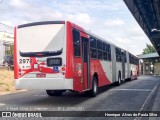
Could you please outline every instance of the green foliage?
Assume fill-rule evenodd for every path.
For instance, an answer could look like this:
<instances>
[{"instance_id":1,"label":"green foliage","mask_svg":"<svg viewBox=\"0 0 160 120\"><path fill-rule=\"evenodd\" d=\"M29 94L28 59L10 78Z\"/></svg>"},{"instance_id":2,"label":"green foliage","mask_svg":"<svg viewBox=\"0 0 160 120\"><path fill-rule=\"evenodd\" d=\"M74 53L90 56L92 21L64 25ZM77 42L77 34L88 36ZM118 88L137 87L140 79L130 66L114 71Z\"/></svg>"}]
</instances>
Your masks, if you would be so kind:
<instances>
[{"instance_id":1,"label":"green foliage","mask_svg":"<svg viewBox=\"0 0 160 120\"><path fill-rule=\"evenodd\" d=\"M10 91L9 84L5 84L6 86L5 91Z\"/></svg>"},{"instance_id":2,"label":"green foliage","mask_svg":"<svg viewBox=\"0 0 160 120\"><path fill-rule=\"evenodd\" d=\"M0 82L0 86L4 84L5 83Z\"/></svg>"},{"instance_id":3,"label":"green foliage","mask_svg":"<svg viewBox=\"0 0 160 120\"><path fill-rule=\"evenodd\" d=\"M145 54L152 53L156 52L156 49L150 44L146 44L146 48L143 49L143 53L141 54Z\"/></svg>"},{"instance_id":4,"label":"green foliage","mask_svg":"<svg viewBox=\"0 0 160 120\"><path fill-rule=\"evenodd\" d=\"M9 45L10 49L11 50L6 50L6 55L12 55L13 57L14 51L14 46L13 45Z\"/></svg>"},{"instance_id":5,"label":"green foliage","mask_svg":"<svg viewBox=\"0 0 160 120\"><path fill-rule=\"evenodd\" d=\"M5 87L5 91L10 91L9 87L7 87L6 89Z\"/></svg>"}]
</instances>

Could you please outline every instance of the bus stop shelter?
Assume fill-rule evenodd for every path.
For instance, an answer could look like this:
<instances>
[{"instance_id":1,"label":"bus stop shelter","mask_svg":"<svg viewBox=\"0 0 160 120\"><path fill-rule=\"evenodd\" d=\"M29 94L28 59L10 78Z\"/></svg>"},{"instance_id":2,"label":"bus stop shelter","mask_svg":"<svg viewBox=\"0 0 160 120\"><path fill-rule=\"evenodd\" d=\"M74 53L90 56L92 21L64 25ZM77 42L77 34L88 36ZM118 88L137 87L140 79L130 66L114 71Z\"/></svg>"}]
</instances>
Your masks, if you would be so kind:
<instances>
[{"instance_id":1,"label":"bus stop shelter","mask_svg":"<svg viewBox=\"0 0 160 120\"><path fill-rule=\"evenodd\" d=\"M151 53L147 54L144 54L136 56L140 59L140 66L139 71L140 69L139 73L141 74L148 75L160 75L160 55L159 57L158 53Z\"/></svg>"}]
</instances>

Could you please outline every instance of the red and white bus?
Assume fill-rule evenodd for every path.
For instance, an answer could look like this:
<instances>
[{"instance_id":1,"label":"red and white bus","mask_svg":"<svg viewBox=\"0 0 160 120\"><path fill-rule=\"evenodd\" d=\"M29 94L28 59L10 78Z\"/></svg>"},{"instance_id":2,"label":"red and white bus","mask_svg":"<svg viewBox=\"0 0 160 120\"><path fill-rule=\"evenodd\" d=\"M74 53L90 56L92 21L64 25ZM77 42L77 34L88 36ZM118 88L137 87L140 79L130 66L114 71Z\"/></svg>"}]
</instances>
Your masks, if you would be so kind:
<instances>
[{"instance_id":1,"label":"red and white bus","mask_svg":"<svg viewBox=\"0 0 160 120\"><path fill-rule=\"evenodd\" d=\"M45 21L43 22L38 22L20 25L15 27L14 36L14 65L15 85L17 89L45 89L48 95L52 96L57 95L62 95L63 92L67 90L74 91L83 92L88 91L92 97L97 95L98 87L107 85L113 83L117 83L119 86L123 80L128 79L136 79L138 75L138 60L135 56L130 53L99 37L77 25L68 21Z\"/></svg>"}]
</instances>

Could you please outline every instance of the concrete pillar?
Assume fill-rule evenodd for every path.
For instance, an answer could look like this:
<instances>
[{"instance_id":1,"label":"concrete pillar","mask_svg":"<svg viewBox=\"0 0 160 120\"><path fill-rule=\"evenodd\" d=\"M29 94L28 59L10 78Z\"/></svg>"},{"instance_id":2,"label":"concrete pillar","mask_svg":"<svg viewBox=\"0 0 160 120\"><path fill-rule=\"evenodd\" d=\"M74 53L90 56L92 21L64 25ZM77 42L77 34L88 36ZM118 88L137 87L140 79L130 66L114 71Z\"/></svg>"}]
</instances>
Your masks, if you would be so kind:
<instances>
[{"instance_id":1,"label":"concrete pillar","mask_svg":"<svg viewBox=\"0 0 160 120\"><path fill-rule=\"evenodd\" d=\"M145 59L143 59L143 75L145 75Z\"/></svg>"}]
</instances>

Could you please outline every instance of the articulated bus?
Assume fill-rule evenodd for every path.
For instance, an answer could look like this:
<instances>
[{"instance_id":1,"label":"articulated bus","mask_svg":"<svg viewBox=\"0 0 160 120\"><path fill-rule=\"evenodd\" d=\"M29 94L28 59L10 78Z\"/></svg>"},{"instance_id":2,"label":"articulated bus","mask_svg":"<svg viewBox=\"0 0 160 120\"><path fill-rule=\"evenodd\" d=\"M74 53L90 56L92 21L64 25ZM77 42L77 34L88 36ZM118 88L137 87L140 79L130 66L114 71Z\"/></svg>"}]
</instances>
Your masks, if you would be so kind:
<instances>
[{"instance_id":1,"label":"articulated bus","mask_svg":"<svg viewBox=\"0 0 160 120\"><path fill-rule=\"evenodd\" d=\"M92 96L96 96L99 87L114 83L120 85L123 80L130 79L136 79L138 76L138 58L133 55L127 51L99 37L77 25L68 21L46 21L42 22L38 22L25 24L15 27L14 34L14 71L15 83L16 89L44 89L49 96L58 96L63 94L67 90L71 91L84 92Z\"/></svg>"}]
</instances>

